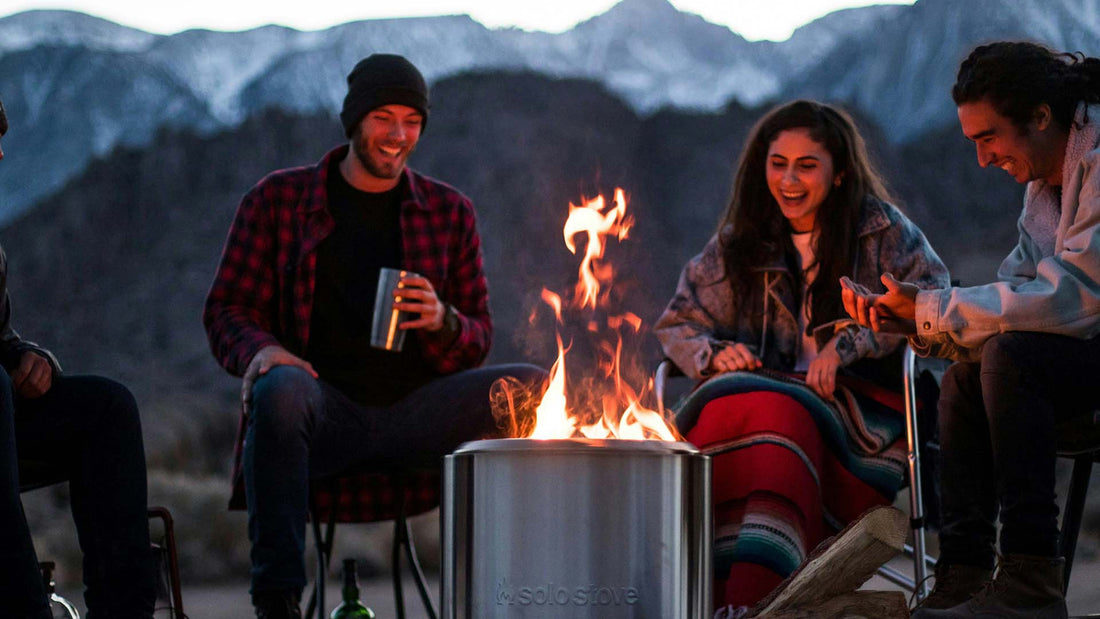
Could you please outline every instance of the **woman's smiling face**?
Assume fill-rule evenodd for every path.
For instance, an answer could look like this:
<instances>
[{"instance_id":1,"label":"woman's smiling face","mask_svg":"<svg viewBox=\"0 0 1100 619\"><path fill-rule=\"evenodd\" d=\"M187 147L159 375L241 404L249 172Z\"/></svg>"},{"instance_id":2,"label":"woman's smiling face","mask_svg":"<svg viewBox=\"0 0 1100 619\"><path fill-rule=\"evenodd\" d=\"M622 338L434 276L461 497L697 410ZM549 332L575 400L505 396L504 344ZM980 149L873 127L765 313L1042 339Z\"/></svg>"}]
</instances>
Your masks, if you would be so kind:
<instances>
[{"instance_id":1,"label":"woman's smiling face","mask_svg":"<svg viewBox=\"0 0 1100 619\"><path fill-rule=\"evenodd\" d=\"M796 128L781 131L769 145L766 164L766 176L769 189L786 219L795 232L808 232L814 229L817 211L832 189L841 180L834 174L834 163L832 157L823 144L812 139L807 128Z\"/></svg>"}]
</instances>

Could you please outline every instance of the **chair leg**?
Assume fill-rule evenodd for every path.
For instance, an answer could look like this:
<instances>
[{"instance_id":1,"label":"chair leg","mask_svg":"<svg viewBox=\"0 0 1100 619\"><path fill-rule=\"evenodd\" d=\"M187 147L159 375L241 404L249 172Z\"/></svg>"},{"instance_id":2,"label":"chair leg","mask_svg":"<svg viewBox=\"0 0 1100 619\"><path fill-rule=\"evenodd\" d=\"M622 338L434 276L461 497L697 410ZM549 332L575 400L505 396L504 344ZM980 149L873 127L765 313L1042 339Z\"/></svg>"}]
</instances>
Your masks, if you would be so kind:
<instances>
[{"instance_id":1,"label":"chair leg","mask_svg":"<svg viewBox=\"0 0 1100 619\"><path fill-rule=\"evenodd\" d=\"M404 518L403 508L401 508L397 517L394 521L394 536L391 551L391 568L394 593L396 615L397 619L405 619L405 609L403 595L401 572L400 568L402 525Z\"/></svg>"},{"instance_id":2,"label":"chair leg","mask_svg":"<svg viewBox=\"0 0 1100 619\"><path fill-rule=\"evenodd\" d=\"M1074 560L1075 553L1091 471L1093 460L1093 454L1085 454L1075 458L1061 529L1060 544L1061 554L1065 557L1064 588L1064 594L1068 589L1072 565Z\"/></svg>"},{"instance_id":3,"label":"chair leg","mask_svg":"<svg viewBox=\"0 0 1100 619\"><path fill-rule=\"evenodd\" d=\"M400 564L400 549L405 531L406 483L404 475L396 472L391 479L397 497L397 512L394 522L394 532L391 553L391 571L394 590L395 608L397 619L405 619L405 611Z\"/></svg>"},{"instance_id":4,"label":"chair leg","mask_svg":"<svg viewBox=\"0 0 1100 619\"><path fill-rule=\"evenodd\" d=\"M168 509L160 506L152 506L147 509L148 518L160 518L164 528L166 549L168 554L169 574L171 580L172 612L172 619L186 619L183 607L181 586L178 565L178 555L174 532L174 521Z\"/></svg>"},{"instance_id":5,"label":"chair leg","mask_svg":"<svg viewBox=\"0 0 1100 619\"><path fill-rule=\"evenodd\" d=\"M324 591L324 574L319 568L312 588L305 612L303 616L308 619L314 616L314 612L318 607L323 608L323 592L321 604L318 606L318 591ZM322 536L321 529L316 517L317 511L311 508L311 513L310 517L315 546L318 557L319 565L324 541Z\"/></svg>"},{"instance_id":6,"label":"chair leg","mask_svg":"<svg viewBox=\"0 0 1100 619\"><path fill-rule=\"evenodd\" d=\"M922 490L920 453L920 441L917 416L915 355L912 349L906 348L904 355L903 375L904 379L907 444L907 454L909 478L910 523L913 534L914 580L916 599L921 602L928 594L925 537L925 523Z\"/></svg>"},{"instance_id":7,"label":"chair leg","mask_svg":"<svg viewBox=\"0 0 1100 619\"><path fill-rule=\"evenodd\" d=\"M313 589L309 599L304 617L308 618L313 616L316 609L316 619L325 619L325 582L334 544L334 537L337 511L334 505L325 524L325 530L323 534L318 516L318 511L311 495L310 502L310 517L317 557L317 571ZM335 483L330 490L330 495L335 497L337 489Z\"/></svg>"},{"instance_id":8,"label":"chair leg","mask_svg":"<svg viewBox=\"0 0 1100 619\"><path fill-rule=\"evenodd\" d=\"M326 572L326 559L325 561L326 550L323 545L319 545L317 551L317 573L315 583L315 590L317 593L317 619L324 619L326 606L325 601L325 589L327 573Z\"/></svg>"},{"instance_id":9,"label":"chair leg","mask_svg":"<svg viewBox=\"0 0 1100 619\"><path fill-rule=\"evenodd\" d=\"M394 534L392 550L392 569L397 619L404 619L405 612L400 564L401 546L404 546L406 559L413 574L414 580L425 609L430 619L437 619L438 615L428 589L423 571L415 552L415 548L412 541L411 527L408 522L405 511L407 498L405 480L402 475L394 475L394 486L398 493L397 513L394 522Z\"/></svg>"},{"instance_id":10,"label":"chair leg","mask_svg":"<svg viewBox=\"0 0 1100 619\"><path fill-rule=\"evenodd\" d=\"M403 542L405 547L406 555L413 573L414 579L426 611L430 619L437 619L438 615L428 589L424 573L418 559L412 539L411 528L406 518L402 518L404 525L404 535Z\"/></svg>"}]
</instances>

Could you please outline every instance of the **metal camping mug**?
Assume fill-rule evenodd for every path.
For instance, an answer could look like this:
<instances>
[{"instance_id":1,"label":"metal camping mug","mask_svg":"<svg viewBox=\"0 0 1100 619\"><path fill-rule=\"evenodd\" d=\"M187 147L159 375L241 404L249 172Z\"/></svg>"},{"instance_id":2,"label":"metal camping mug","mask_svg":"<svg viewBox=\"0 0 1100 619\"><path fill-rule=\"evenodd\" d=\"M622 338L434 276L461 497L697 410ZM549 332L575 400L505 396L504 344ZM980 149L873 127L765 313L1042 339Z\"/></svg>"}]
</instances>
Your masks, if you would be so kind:
<instances>
[{"instance_id":1,"label":"metal camping mug","mask_svg":"<svg viewBox=\"0 0 1100 619\"><path fill-rule=\"evenodd\" d=\"M402 278L415 274L408 271L389 268L384 268L380 270L372 320L371 335L370 343L372 347L395 352L401 352L406 334L404 329L399 328L400 324L410 319L411 313L399 311L395 306L395 302L400 298L393 295L394 291L403 287Z\"/></svg>"}]
</instances>

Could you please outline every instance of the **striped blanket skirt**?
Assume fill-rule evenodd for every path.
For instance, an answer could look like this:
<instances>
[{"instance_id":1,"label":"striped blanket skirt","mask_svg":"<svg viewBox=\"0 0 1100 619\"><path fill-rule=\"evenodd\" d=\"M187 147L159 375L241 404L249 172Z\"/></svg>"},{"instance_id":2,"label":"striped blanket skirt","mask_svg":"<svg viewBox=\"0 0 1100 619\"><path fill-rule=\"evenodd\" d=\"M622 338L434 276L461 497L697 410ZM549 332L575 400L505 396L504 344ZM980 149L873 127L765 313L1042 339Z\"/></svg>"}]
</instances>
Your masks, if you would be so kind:
<instances>
[{"instance_id":1,"label":"striped blanket skirt","mask_svg":"<svg viewBox=\"0 0 1100 619\"><path fill-rule=\"evenodd\" d=\"M715 541L714 553L716 606L752 606L794 571L819 543L874 505L889 504L903 484L906 453L902 397L865 381L838 376L837 404L827 403L810 390L799 377L764 371L753 373L738 372L714 377L703 383L678 406L677 423L687 439L712 458Z\"/></svg>"}]
</instances>

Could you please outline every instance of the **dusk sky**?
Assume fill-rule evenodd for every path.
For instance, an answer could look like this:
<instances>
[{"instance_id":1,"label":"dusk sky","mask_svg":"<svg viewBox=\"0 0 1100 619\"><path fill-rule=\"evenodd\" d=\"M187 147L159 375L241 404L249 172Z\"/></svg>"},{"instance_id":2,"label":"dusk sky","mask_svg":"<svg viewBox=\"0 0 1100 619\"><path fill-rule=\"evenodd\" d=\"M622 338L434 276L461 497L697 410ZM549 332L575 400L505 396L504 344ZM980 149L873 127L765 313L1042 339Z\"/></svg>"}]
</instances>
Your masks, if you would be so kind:
<instances>
[{"instance_id":1,"label":"dusk sky","mask_svg":"<svg viewBox=\"0 0 1100 619\"><path fill-rule=\"evenodd\" d=\"M350 21L375 18L457 14L467 14L486 26L493 28L514 26L529 30L560 32L613 6L618 0L557 0L553 2L526 0L405 0L401 2L349 2L345 0L314 0L309 3L248 0L190 0L186 2L151 3L146 0L5 0L0 17L31 9L71 9L95 15L155 33L169 34L192 28L239 30L274 23L305 30L315 30ZM750 40L784 40L799 26L837 9L872 4L913 4L914 0L774 0L767 2L739 0L670 0L680 10L699 14L709 21L726 26Z\"/></svg>"}]
</instances>

